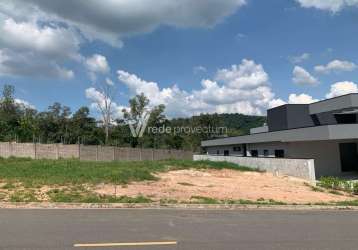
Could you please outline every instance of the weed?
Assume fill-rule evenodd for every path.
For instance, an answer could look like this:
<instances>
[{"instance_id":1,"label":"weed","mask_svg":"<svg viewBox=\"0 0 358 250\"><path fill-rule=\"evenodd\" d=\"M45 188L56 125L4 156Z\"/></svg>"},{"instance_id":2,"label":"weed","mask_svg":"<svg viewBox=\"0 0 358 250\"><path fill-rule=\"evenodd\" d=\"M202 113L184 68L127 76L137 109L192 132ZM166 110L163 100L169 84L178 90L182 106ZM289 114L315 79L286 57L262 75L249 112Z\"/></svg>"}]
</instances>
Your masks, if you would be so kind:
<instances>
[{"instance_id":1,"label":"weed","mask_svg":"<svg viewBox=\"0 0 358 250\"><path fill-rule=\"evenodd\" d=\"M19 190L10 195L10 199L8 199L12 202L37 202L38 200L33 190Z\"/></svg>"},{"instance_id":2,"label":"weed","mask_svg":"<svg viewBox=\"0 0 358 250\"><path fill-rule=\"evenodd\" d=\"M7 183L1 187L3 188L1 189L6 189L10 190L16 188L16 187L13 183L9 182L11 183Z\"/></svg>"},{"instance_id":3,"label":"weed","mask_svg":"<svg viewBox=\"0 0 358 250\"><path fill-rule=\"evenodd\" d=\"M181 182L177 183L177 184L185 186L195 186L195 185L190 183L184 182Z\"/></svg>"}]
</instances>

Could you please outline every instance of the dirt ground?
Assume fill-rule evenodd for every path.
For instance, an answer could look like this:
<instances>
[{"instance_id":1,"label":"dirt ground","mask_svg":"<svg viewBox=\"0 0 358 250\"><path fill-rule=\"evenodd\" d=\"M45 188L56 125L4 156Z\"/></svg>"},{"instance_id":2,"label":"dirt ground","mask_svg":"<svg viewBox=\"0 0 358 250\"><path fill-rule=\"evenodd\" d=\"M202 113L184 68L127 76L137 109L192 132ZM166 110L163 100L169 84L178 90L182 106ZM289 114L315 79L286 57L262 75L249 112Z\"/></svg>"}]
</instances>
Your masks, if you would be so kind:
<instances>
[{"instance_id":1,"label":"dirt ground","mask_svg":"<svg viewBox=\"0 0 358 250\"><path fill-rule=\"evenodd\" d=\"M150 197L154 200L167 199L174 199L178 201L188 201L193 196L200 196L223 200L229 199L236 200L242 199L255 201L259 199L263 199L267 200L271 199L278 201L297 204L351 200L358 198L343 194L341 195L332 194L328 192L323 192L315 191L302 180L296 178L281 176L275 176L269 173L245 172L225 169L223 170L205 170L201 171L195 170L185 170L173 171L158 174L159 180L133 183L126 186L98 185L94 191L100 194L115 195L119 196L123 195L132 196L142 195Z\"/></svg>"}]
</instances>

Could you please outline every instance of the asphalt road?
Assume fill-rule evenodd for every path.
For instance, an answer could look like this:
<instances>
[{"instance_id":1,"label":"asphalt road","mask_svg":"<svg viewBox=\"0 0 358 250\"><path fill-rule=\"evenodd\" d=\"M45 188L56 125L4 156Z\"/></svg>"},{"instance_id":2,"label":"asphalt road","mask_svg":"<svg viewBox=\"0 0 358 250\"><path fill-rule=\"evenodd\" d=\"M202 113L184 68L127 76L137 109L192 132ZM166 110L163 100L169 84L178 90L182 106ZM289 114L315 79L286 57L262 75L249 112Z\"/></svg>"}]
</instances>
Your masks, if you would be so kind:
<instances>
[{"instance_id":1,"label":"asphalt road","mask_svg":"<svg viewBox=\"0 0 358 250\"><path fill-rule=\"evenodd\" d=\"M203 249L207 250L214 249L311 249L358 249L358 212L348 211L214 211L180 210L9 210L0 210L0 249L34 249L38 250L47 249L137 249L160 250L175 249L196 250ZM153 246L126 246L74 247L75 244L133 243L140 244L144 242ZM154 245L160 242L169 245Z\"/></svg>"}]
</instances>

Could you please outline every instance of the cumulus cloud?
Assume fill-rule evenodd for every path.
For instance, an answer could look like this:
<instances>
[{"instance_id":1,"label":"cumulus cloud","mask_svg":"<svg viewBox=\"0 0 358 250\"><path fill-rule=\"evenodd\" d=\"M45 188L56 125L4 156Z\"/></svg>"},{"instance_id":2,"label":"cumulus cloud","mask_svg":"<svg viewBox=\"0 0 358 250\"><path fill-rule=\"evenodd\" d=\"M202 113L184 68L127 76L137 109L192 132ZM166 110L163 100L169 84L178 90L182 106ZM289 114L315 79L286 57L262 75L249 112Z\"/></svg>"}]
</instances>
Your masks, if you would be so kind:
<instances>
[{"instance_id":1,"label":"cumulus cloud","mask_svg":"<svg viewBox=\"0 0 358 250\"><path fill-rule=\"evenodd\" d=\"M332 85L331 86L330 91L326 96L326 98L331 98L347 94L354 93L358 93L358 87L356 83L347 81L343 81L345 82L338 82Z\"/></svg>"},{"instance_id":2,"label":"cumulus cloud","mask_svg":"<svg viewBox=\"0 0 358 250\"><path fill-rule=\"evenodd\" d=\"M92 87L85 89L85 94L86 98L90 100L91 104L90 106L93 110L100 111L98 107L99 104L101 107L105 107L107 100L107 103L111 103L112 111L112 119L114 119L122 117L122 109L127 107L118 104L113 100L109 97L105 95L100 91L93 87Z\"/></svg>"},{"instance_id":3,"label":"cumulus cloud","mask_svg":"<svg viewBox=\"0 0 358 250\"><path fill-rule=\"evenodd\" d=\"M271 88L268 75L260 64L257 64L253 61L245 59L238 65L234 65L227 69L219 69L213 79L204 79L201 83L201 88L188 92L175 85L167 88L160 88L158 83L144 80L136 75L120 70L117 72L119 81L128 87L132 95L143 93L150 99L152 105L165 104L167 108L167 114L172 117L187 116L203 113L233 113L235 112L247 114L264 114L267 108L280 101L274 98L275 96Z\"/></svg>"},{"instance_id":4,"label":"cumulus cloud","mask_svg":"<svg viewBox=\"0 0 358 250\"><path fill-rule=\"evenodd\" d=\"M25 108L32 109L36 109L36 107L29 102L25 100L17 98L14 99L14 100L16 104L17 104Z\"/></svg>"},{"instance_id":5,"label":"cumulus cloud","mask_svg":"<svg viewBox=\"0 0 358 250\"><path fill-rule=\"evenodd\" d=\"M246 0L183 0L179 1L165 0L138 0L124 1L102 0L100 7L97 0L78 0L74 1L70 0L55 1L41 0L14 0L13 2L21 7L26 6L37 9L41 14L49 19L64 22L69 25L77 28L89 39L98 39L109 43L115 46L121 46L122 42L121 39L125 37L140 33L150 32L162 25L178 27L210 27L218 23L225 17L235 12L235 10L245 4Z\"/></svg>"},{"instance_id":6,"label":"cumulus cloud","mask_svg":"<svg viewBox=\"0 0 358 250\"><path fill-rule=\"evenodd\" d=\"M302 63L304 61L308 60L310 58L310 54L308 53L303 53L303 54L296 56L291 56L288 58L291 63L295 64Z\"/></svg>"},{"instance_id":7,"label":"cumulus cloud","mask_svg":"<svg viewBox=\"0 0 358 250\"><path fill-rule=\"evenodd\" d=\"M90 78L94 81L96 78L96 74L106 74L110 72L110 67L105 56L97 54L95 54L85 60L85 64L89 72ZM106 79L106 80L107 84L109 81L107 81L109 79Z\"/></svg>"},{"instance_id":8,"label":"cumulus cloud","mask_svg":"<svg viewBox=\"0 0 358 250\"><path fill-rule=\"evenodd\" d=\"M74 77L74 72L59 65L55 61L49 60L49 61L31 52L18 53L8 49L0 50L0 75L13 76L23 76L38 77L42 78L51 77L57 78L70 79Z\"/></svg>"},{"instance_id":9,"label":"cumulus cloud","mask_svg":"<svg viewBox=\"0 0 358 250\"><path fill-rule=\"evenodd\" d=\"M351 71L356 70L358 67L355 63L348 61L337 60L333 60L326 65L319 65L315 67L315 71L319 73L323 73L327 74L333 72L339 73L337 72Z\"/></svg>"},{"instance_id":10,"label":"cumulus cloud","mask_svg":"<svg viewBox=\"0 0 358 250\"><path fill-rule=\"evenodd\" d=\"M318 99L315 99L311 96L303 93L298 95L296 94L290 94L289 97L288 103L293 104L308 104L319 101Z\"/></svg>"},{"instance_id":11,"label":"cumulus cloud","mask_svg":"<svg viewBox=\"0 0 358 250\"><path fill-rule=\"evenodd\" d=\"M295 66L293 72L293 76L292 81L296 84L301 85L305 85L314 86L318 84L319 83L318 79L317 79L313 76L307 71L303 68L299 66Z\"/></svg>"},{"instance_id":12,"label":"cumulus cloud","mask_svg":"<svg viewBox=\"0 0 358 250\"><path fill-rule=\"evenodd\" d=\"M296 0L302 7L309 8L316 8L322 10L331 11L329 12L335 13L340 11L344 8L349 7L358 6L358 0Z\"/></svg>"},{"instance_id":13,"label":"cumulus cloud","mask_svg":"<svg viewBox=\"0 0 358 250\"><path fill-rule=\"evenodd\" d=\"M1 57L0 74L4 75L37 76L45 77L52 76L70 78L75 74L72 70L66 69L65 65L74 62L83 62L97 73L107 71L102 61L95 61L101 57L90 58L94 61L88 61L79 53L81 44L94 40L100 40L114 46L121 47L125 37L153 31L160 26L170 26L182 28L189 27L211 27L219 22L245 4L245 0L199 0L195 1L187 0L178 1L164 0L142 0L124 1L102 0L100 6L96 0L69 0L57 1L35 0L0 1L0 49L5 56ZM35 59L33 66L27 64Z\"/></svg>"},{"instance_id":14,"label":"cumulus cloud","mask_svg":"<svg viewBox=\"0 0 358 250\"><path fill-rule=\"evenodd\" d=\"M72 78L74 74L73 70L66 69L63 65L66 60L74 60L79 61L81 57L78 52L80 41L73 31L57 26L43 25L42 26L35 22L25 22L19 21L17 22L13 19L0 14L0 75L23 76L48 77L59 77L67 79Z\"/></svg>"}]
</instances>

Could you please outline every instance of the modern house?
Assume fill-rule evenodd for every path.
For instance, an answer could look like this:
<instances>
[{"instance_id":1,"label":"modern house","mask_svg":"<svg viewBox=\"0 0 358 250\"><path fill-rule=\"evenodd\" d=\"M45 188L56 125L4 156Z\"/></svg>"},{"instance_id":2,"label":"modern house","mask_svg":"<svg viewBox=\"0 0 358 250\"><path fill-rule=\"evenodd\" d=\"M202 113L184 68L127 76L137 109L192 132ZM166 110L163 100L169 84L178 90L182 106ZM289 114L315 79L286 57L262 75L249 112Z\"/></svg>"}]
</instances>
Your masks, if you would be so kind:
<instances>
[{"instance_id":1,"label":"modern house","mask_svg":"<svg viewBox=\"0 0 358 250\"><path fill-rule=\"evenodd\" d=\"M316 177L324 176L343 175L349 175L358 170L358 94L350 94L309 104L288 104L267 110L267 126L251 129L250 135L222 138L213 140L203 141L202 146L208 155L213 155L267 158L275 158L314 159L314 170Z\"/></svg>"}]
</instances>

